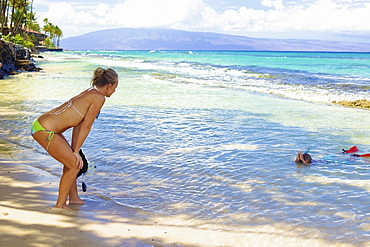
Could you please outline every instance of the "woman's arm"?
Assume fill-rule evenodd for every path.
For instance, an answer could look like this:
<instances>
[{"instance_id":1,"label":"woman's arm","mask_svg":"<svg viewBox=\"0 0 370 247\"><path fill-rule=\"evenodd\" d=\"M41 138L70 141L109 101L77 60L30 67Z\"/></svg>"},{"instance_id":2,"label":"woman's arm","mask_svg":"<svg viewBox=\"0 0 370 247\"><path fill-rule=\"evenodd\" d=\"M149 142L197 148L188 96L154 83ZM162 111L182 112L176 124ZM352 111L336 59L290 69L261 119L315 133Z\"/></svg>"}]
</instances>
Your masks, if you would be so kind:
<instances>
[{"instance_id":1,"label":"woman's arm","mask_svg":"<svg viewBox=\"0 0 370 247\"><path fill-rule=\"evenodd\" d=\"M94 97L93 103L90 106L87 112L83 121L78 125L73 128L72 139L72 148L74 153L78 153L83 144L86 139L97 116L105 101L105 100L104 96L100 95L98 97Z\"/></svg>"},{"instance_id":2,"label":"woman's arm","mask_svg":"<svg viewBox=\"0 0 370 247\"><path fill-rule=\"evenodd\" d=\"M77 160L76 166L77 165L79 169L82 169L83 165L83 163L82 159L79 154L79 148L78 151L74 151L78 149L75 149L76 143L75 145L75 140L76 140L79 134L79 129L80 131L81 124L77 126L76 125L73 129L72 136L72 141L71 146L73 151L75 156L76 156Z\"/></svg>"},{"instance_id":3,"label":"woman's arm","mask_svg":"<svg viewBox=\"0 0 370 247\"><path fill-rule=\"evenodd\" d=\"M75 141L77 140L80 130L81 126L81 122L80 124L74 127L72 133L72 141L71 146L74 153L79 152L79 148L77 151L76 146L76 145Z\"/></svg>"}]
</instances>

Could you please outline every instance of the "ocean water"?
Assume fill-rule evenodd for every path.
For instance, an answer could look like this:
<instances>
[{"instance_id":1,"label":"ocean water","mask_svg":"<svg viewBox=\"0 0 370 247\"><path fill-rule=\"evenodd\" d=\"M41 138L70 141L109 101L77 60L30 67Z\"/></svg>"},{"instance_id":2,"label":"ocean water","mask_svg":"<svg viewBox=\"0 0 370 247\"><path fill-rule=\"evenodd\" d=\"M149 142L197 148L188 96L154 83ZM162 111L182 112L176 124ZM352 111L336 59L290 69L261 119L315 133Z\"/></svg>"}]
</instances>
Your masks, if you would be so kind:
<instances>
[{"instance_id":1,"label":"ocean water","mask_svg":"<svg viewBox=\"0 0 370 247\"><path fill-rule=\"evenodd\" d=\"M115 94L108 99L83 148L89 162L95 166L86 177L88 191L80 196L86 200L88 210L95 210L90 205L114 204L120 209L113 212L124 215L126 209L133 209L146 217L180 218L184 224L215 230L227 230L245 226L252 227L273 226L301 237L328 243L367 246L370 239L370 160L341 154L341 150L356 145L362 153L370 153L370 110L341 107L330 102L341 100L370 99L370 53L246 52L176 51L77 51L45 54L46 59L36 62L43 70L38 73L23 73L1 81L0 101L1 117L0 138L11 144L6 147L12 155L53 174L60 175L62 166L48 156L29 135L30 123L40 114L57 106L88 87L94 69L99 66L113 68L119 73L120 83ZM310 167L293 162L298 151L308 149L316 162ZM65 136L70 139L70 130ZM314 240L311 245L319 246Z\"/></svg>"}]
</instances>

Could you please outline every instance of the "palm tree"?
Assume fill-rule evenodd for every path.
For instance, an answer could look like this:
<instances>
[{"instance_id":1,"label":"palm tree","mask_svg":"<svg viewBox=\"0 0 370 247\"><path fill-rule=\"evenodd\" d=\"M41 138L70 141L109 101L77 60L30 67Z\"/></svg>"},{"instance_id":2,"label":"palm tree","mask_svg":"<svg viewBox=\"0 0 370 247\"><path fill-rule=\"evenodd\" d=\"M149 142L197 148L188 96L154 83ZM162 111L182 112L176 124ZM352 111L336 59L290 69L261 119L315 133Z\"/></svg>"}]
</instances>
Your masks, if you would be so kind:
<instances>
[{"instance_id":1,"label":"palm tree","mask_svg":"<svg viewBox=\"0 0 370 247\"><path fill-rule=\"evenodd\" d=\"M0 12L1 10L0 17L1 33L4 34L5 27L7 27L7 23L8 19L7 15L8 11L8 0L1 0L0 3Z\"/></svg>"},{"instance_id":2,"label":"palm tree","mask_svg":"<svg viewBox=\"0 0 370 247\"><path fill-rule=\"evenodd\" d=\"M30 8L29 3L27 0L12 0L11 4L12 10L12 14L10 20L11 20L10 27L10 32L15 35L19 33L21 33L21 29L25 27L26 23L28 22L27 17Z\"/></svg>"},{"instance_id":3,"label":"palm tree","mask_svg":"<svg viewBox=\"0 0 370 247\"><path fill-rule=\"evenodd\" d=\"M62 30L58 26L54 26L46 17L44 20L44 27L41 29L39 24L36 21L36 15L33 11L33 6L34 0L0 0L0 30L1 34L8 34L6 38L10 39L15 36L19 34L26 40L30 40L30 34L28 33L29 29L37 31L44 31L46 36L48 33L51 41L52 40L59 45L60 39L63 34Z\"/></svg>"},{"instance_id":4,"label":"palm tree","mask_svg":"<svg viewBox=\"0 0 370 247\"><path fill-rule=\"evenodd\" d=\"M57 38L57 42L56 46L59 47L60 43L60 38L62 37L63 33L61 29L57 26L55 26L54 33Z\"/></svg>"},{"instance_id":5,"label":"palm tree","mask_svg":"<svg viewBox=\"0 0 370 247\"><path fill-rule=\"evenodd\" d=\"M53 25L51 23L47 22L46 25L45 24L42 30L46 33L44 34L47 35L51 37L52 35L53 29Z\"/></svg>"},{"instance_id":6,"label":"palm tree","mask_svg":"<svg viewBox=\"0 0 370 247\"><path fill-rule=\"evenodd\" d=\"M44 21L44 25L48 24L49 22L48 18L44 18L43 23Z\"/></svg>"}]
</instances>

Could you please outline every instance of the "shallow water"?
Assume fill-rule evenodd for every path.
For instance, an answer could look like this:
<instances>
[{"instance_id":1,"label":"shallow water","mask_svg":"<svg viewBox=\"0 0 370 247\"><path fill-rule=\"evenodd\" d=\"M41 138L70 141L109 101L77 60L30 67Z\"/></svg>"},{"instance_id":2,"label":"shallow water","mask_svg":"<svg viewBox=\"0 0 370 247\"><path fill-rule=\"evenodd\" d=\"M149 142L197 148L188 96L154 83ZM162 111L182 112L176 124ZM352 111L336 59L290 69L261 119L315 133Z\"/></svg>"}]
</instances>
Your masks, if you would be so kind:
<instances>
[{"instance_id":1,"label":"shallow water","mask_svg":"<svg viewBox=\"0 0 370 247\"><path fill-rule=\"evenodd\" d=\"M370 160L340 154L342 149L357 145L361 153L370 152L370 129L368 125L370 118L368 110L348 108L330 104L331 100L369 98L370 76L368 72L370 54L314 53L156 52L96 52L48 54L48 61L38 63L44 70L39 73L24 73L1 81L1 125L0 138L15 144L8 147L18 158L30 160L33 165L57 175L62 171L60 165L49 157L29 136L29 124L40 114L58 105L88 87L92 72L98 66L111 66L120 74L120 84L115 94L108 100L83 147L85 153L90 162L97 167L96 172L86 177L88 192L82 196L87 199L87 204L108 201L138 210L144 215L151 215L181 217L188 224L223 230L240 226L265 226L270 225L314 239L319 239L332 243L366 246L370 239L369 180ZM309 167L293 163L296 153L308 149L316 162Z\"/></svg>"}]
</instances>

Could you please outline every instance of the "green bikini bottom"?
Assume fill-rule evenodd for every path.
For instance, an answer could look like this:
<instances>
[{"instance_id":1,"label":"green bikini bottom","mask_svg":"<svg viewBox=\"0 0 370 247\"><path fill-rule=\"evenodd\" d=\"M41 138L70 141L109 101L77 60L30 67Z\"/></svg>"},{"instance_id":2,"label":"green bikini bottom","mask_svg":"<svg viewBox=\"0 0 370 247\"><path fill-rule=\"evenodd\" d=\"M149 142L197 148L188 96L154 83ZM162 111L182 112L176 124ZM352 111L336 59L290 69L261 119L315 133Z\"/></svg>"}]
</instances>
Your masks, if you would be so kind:
<instances>
[{"instance_id":1,"label":"green bikini bottom","mask_svg":"<svg viewBox=\"0 0 370 247\"><path fill-rule=\"evenodd\" d=\"M48 132L48 136L46 140L44 140L48 142L47 145L46 149L48 152L48 149L53 137L54 137L54 131L49 131L44 128L39 122L38 119L35 119L32 124L31 127L31 135L33 135L38 132L40 131L44 131Z\"/></svg>"}]
</instances>

